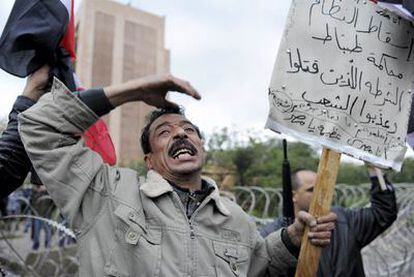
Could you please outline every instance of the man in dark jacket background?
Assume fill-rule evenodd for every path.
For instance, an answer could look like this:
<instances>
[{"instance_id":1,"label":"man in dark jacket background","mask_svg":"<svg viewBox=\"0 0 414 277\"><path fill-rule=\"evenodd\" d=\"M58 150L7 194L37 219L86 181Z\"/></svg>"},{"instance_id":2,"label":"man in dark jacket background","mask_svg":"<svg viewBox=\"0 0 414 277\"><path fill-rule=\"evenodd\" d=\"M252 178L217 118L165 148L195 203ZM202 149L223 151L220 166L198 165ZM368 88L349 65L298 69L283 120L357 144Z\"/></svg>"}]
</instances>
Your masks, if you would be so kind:
<instances>
[{"instance_id":1,"label":"man in dark jacket background","mask_svg":"<svg viewBox=\"0 0 414 277\"><path fill-rule=\"evenodd\" d=\"M387 190L381 190L375 169L368 167L370 178L372 185L370 192L370 198L371 206L367 208L353 209L348 209L341 207L333 207L332 212L336 213L337 217L336 226L332 234L330 245L323 249L322 252L319 265L318 276L353 276L351 277L365 276L361 254L361 249L372 241L389 227L395 220L397 216L397 207L394 189L392 185L386 180L387 186ZM316 172L309 170L303 169L295 172L292 176L293 201L296 215L301 210L308 211L311 202L313 190L316 180ZM266 237L271 233L283 227L283 218L279 218L265 226L261 231L261 236Z\"/></svg>"},{"instance_id":2,"label":"man in dark jacket background","mask_svg":"<svg viewBox=\"0 0 414 277\"><path fill-rule=\"evenodd\" d=\"M24 180L26 177L32 166L20 138L18 131L17 115L24 111L36 103L39 98L43 95L45 91L44 87L33 87L31 86L37 82L28 82L21 96L18 96L9 115L9 120L6 128L1 135L0 140L0 198L5 198L12 192L23 184ZM40 70L49 70L49 67L44 67ZM32 76L29 76L29 78L36 78Z\"/></svg>"}]
</instances>

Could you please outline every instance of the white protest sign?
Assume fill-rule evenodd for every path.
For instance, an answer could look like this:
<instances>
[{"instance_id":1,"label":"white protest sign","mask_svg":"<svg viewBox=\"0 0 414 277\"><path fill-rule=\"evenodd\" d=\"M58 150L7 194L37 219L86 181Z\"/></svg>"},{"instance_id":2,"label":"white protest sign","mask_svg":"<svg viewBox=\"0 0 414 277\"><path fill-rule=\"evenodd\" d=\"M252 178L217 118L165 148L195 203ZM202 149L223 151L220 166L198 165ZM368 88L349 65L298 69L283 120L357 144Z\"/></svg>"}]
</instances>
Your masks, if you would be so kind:
<instances>
[{"instance_id":1,"label":"white protest sign","mask_svg":"<svg viewBox=\"0 0 414 277\"><path fill-rule=\"evenodd\" d=\"M293 0L283 37L275 65L269 90L270 111L266 127L278 132L293 136L306 143L320 145L374 164L378 166L400 170L406 150L406 138L414 76L414 29L410 22L384 10L369 1L351 0Z\"/></svg>"}]
</instances>

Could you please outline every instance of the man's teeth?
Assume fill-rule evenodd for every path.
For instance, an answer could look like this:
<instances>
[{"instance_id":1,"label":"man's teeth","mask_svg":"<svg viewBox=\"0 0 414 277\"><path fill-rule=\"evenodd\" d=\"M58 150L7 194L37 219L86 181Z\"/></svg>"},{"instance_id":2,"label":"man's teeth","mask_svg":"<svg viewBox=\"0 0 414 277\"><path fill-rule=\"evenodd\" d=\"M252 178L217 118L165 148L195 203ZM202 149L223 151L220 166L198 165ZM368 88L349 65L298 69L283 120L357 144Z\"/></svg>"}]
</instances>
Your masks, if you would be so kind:
<instances>
[{"instance_id":1,"label":"man's teeth","mask_svg":"<svg viewBox=\"0 0 414 277\"><path fill-rule=\"evenodd\" d=\"M186 149L182 149L178 150L174 155L175 160L177 158L179 158L179 156L185 154L192 155L192 152L190 150Z\"/></svg>"}]
</instances>

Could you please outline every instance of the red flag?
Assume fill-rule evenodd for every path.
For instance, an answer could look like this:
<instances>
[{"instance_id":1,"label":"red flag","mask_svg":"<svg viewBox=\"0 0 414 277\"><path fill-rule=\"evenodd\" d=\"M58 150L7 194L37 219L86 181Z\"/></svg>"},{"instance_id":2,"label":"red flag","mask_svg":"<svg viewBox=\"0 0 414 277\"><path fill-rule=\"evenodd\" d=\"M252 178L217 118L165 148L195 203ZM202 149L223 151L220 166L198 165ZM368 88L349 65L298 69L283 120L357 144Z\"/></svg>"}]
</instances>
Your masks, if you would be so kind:
<instances>
[{"instance_id":1,"label":"red flag","mask_svg":"<svg viewBox=\"0 0 414 277\"><path fill-rule=\"evenodd\" d=\"M68 52L72 58L72 61L75 61L76 57L75 48L75 30L74 9L74 0L61 0L67 9L69 14L69 21L65 35L62 40L61 42L61 46L65 48Z\"/></svg>"},{"instance_id":2,"label":"red flag","mask_svg":"<svg viewBox=\"0 0 414 277\"><path fill-rule=\"evenodd\" d=\"M86 131L83 137L86 145L91 149L96 152L102 157L103 161L111 165L116 165L116 155L114 147L105 122L101 119L92 126ZM61 46L65 48L67 52L71 55L73 62L76 58L75 47L75 31L74 8L74 0L60 0L64 4L67 9L69 13L69 23L64 37L61 42ZM79 82L74 82L77 83L77 89L81 90ZM74 78L76 81L77 79L75 76Z\"/></svg>"}]
</instances>

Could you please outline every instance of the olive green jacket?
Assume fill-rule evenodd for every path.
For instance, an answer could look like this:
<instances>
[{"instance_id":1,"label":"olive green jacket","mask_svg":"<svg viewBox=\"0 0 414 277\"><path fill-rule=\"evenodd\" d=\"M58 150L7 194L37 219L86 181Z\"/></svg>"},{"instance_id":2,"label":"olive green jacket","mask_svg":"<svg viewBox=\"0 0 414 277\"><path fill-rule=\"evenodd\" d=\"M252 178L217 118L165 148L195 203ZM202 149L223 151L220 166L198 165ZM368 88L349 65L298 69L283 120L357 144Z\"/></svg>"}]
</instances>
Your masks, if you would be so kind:
<instances>
[{"instance_id":1,"label":"olive green jacket","mask_svg":"<svg viewBox=\"0 0 414 277\"><path fill-rule=\"evenodd\" d=\"M55 202L69 221L71 228L76 232L79 247L78 254L80 261L79 276L266 276L269 267L282 271L296 262L281 240L280 231L263 240L257 231L255 225L237 204L220 196L216 185L212 180L204 179L216 188L187 220L184 208L178 196L167 181L155 171L149 171L146 178L140 179L134 170L111 167L103 163L99 155L85 147L80 135L99 118L82 102L65 88L59 81L55 80L50 93L41 98L38 104L21 114L19 120L19 129L23 142L36 171Z\"/></svg>"}]
</instances>

